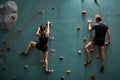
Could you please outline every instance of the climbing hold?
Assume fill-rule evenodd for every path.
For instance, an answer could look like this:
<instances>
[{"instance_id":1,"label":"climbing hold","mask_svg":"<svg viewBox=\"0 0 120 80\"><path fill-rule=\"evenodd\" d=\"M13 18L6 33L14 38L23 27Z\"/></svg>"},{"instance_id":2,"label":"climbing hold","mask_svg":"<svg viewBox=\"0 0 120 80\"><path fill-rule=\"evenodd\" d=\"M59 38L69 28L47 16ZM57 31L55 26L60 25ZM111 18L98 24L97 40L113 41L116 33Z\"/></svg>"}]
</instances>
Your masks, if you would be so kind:
<instances>
[{"instance_id":1,"label":"climbing hold","mask_svg":"<svg viewBox=\"0 0 120 80\"><path fill-rule=\"evenodd\" d=\"M3 41L2 44L2 46L5 46L7 43L7 41Z\"/></svg>"},{"instance_id":2,"label":"climbing hold","mask_svg":"<svg viewBox=\"0 0 120 80\"><path fill-rule=\"evenodd\" d=\"M37 13L41 13L40 14L45 12L43 11L45 10L41 9L37 11L39 12Z\"/></svg>"},{"instance_id":3,"label":"climbing hold","mask_svg":"<svg viewBox=\"0 0 120 80\"><path fill-rule=\"evenodd\" d=\"M2 70L5 71L6 69L7 68L3 67Z\"/></svg>"},{"instance_id":4,"label":"climbing hold","mask_svg":"<svg viewBox=\"0 0 120 80\"><path fill-rule=\"evenodd\" d=\"M88 50L92 53L94 51L93 48L91 48Z\"/></svg>"},{"instance_id":5,"label":"climbing hold","mask_svg":"<svg viewBox=\"0 0 120 80\"><path fill-rule=\"evenodd\" d=\"M52 40L55 38L50 36L49 39Z\"/></svg>"},{"instance_id":6,"label":"climbing hold","mask_svg":"<svg viewBox=\"0 0 120 80\"><path fill-rule=\"evenodd\" d=\"M86 13L86 11L82 11L82 14L85 15Z\"/></svg>"},{"instance_id":7,"label":"climbing hold","mask_svg":"<svg viewBox=\"0 0 120 80\"><path fill-rule=\"evenodd\" d=\"M96 55L96 59L100 59L100 56L98 55Z\"/></svg>"},{"instance_id":8,"label":"climbing hold","mask_svg":"<svg viewBox=\"0 0 120 80\"><path fill-rule=\"evenodd\" d=\"M50 51L52 53L56 52L54 51L56 50L51 48Z\"/></svg>"},{"instance_id":9,"label":"climbing hold","mask_svg":"<svg viewBox=\"0 0 120 80\"><path fill-rule=\"evenodd\" d=\"M83 39L84 43L88 42L87 41L87 38L85 36Z\"/></svg>"},{"instance_id":10,"label":"climbing hold","mask_svg":"<svg viewBox=\"0 0 120 80\"><path fill-rule=\"evenodd\" d=\"M8 53L11 49L9 46L7 49Z\"/></svg>"},{"instance_id":11,"label":"climbing hold","mask_svg":"<svg viewBox=\"0 0 120 80\"><path fill-rule=\"evenodd\" d=\"M62 56L60 56L59 59L62 60L65 58Z\"/></svg>"},{"instance_id":12,"label":"climbing hold","mask_svg":"<svg viewBox=\"0 0 120 80\"><path fill-rule=\"evenodd\" d=\"M2 59L3 55L4 54L0 53L0 61Z\"/></svg>"},{"instance_id":13,"label":"climbing hold","mask_svg":"<svg viewBox=\"0 0 120 80\"><path fill-rule=\"evenodd\" d=\"M97 3L97 0L94 0L95 3Z\"/></svg>"},{"instance_id":14,"label":"climbing hold","mask_svg":"<svg viewBox=\"0 0 120 80\"><path fill-rule=\"evenodd\" d=\"M66 73L69 74L71 73L71 70L67 70Z\"/></svg>"},{"instance_id":15,"label":"climbing hold","mask_svg":"<svg viewBox=\"0 0 120 80\"><path fill-rule=\"evenodd\" d=\"M106 42L105 45L108 46L109 46L110 42Z\"/></svg>"},{"instance_id":16,"label":"climbing hold","mask_svg":"<svg viewBox=\"0 0 120 80\"><path fill-rule=\"evenodd\" d=\"M77 28L78 32L80 30L80 26L78 26Z\"/></svg>"},{"instance_id":17,"label":"climbing hold","mask_svg":"<svg viewBox=\"0 0 120 80\"><path fill-rule=\"evenodd\" d=\"M93 74L91 74L90 77L91 80L95 80L95 75Z\"/></svg>"},{"instance_id":18,"label":"climbing hold","mask_svg":"<svg viewBox=\"0 0 120 80\"><path fill-rule=\"evenodd\" d=\"M81 54L83 52L80 50L78 50L78 54Z\"/></svg>"},{"instance_id":19,"label":"climbing hold","mask_svg":"<svg viewBox=\"0 0 120 80\"><path fill-rule=\"evenodd\" d=\"M41 60L40 59L40 63L43 63L45 61Z\"/></svg>"},{"instance_id":20,"label":"climbing hold","mask_svg":"<svg viewBox=\"0 0 120 80\"><path fill-rule=\"evenodd\" d=\"M24 65L24 69L28 69L28 65Z\"/></svg>"},{"instance_id":21,"label":"climbing hold","mask_svg":"<svg viewBox=\"0 0 120 80\"><path fill-rule=\"evenodd\" d=\"M19 28L18 33L21 33L23 31L20 29Z\"/></svg>"},{"instance_id":22,"label":"climbing hold","mask_svg":"<svg viewBox=\"0 0 120 80\"><path fill-rule=\"evenodd\" d=\"M17 80L15 77L13 80Z\"/></svg>"},{"instance_id":23,"label":"climbing hold","mask_svg":"<svg viewBox=\"0 0 120 80\"><path fill-rule=\"evenodd\" d=\"M56 7L52 7L52 10L56 9L54 8Z\"/></svg>"},{"instance_id":24,"label":"climbing hold","mask_svg":"<svg viewBox=\"0 0 120 80\"><path fill-rule=\"evenodd\" d=\"M0 51L2 51L2 48L0 48Z\"/></svg>"},{"instance_id":25,"label":"climbing hold","mask_svg":"<svg viewBox=\"0 0 120 80\"><path fill-rule=\"evenodd\" d=\"M62 75L61 80L64 80L64 76L63 77Z\"/></svg>"},{"instance_id":26,"label":"climbing hold","mask_svg":"<svg viewBox=\"0 0 120 80\"><path fill-rule=\"evenodd\" d=\"M88 63L84 62L84 66L87 67L88 67Z\"/></svg>"}]
</instances>

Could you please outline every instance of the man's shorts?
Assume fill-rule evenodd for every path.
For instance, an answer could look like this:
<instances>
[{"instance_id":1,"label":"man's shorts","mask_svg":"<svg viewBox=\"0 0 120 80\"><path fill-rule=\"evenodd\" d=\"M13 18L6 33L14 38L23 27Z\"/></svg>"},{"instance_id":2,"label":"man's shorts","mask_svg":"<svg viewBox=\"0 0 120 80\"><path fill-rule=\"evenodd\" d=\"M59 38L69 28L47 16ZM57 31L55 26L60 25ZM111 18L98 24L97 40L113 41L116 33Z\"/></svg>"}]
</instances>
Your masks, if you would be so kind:
<instances>
[{"instance_id":1,"label":"man's shorts","mask_svg":"<svg viewBox=\"0 0 120 80\"><path fill-rule=\"evenodd\" d=\"M93 40L92 43L94 46L104 46L104 41L97 41Z\"/></svg>"}]
</instances>

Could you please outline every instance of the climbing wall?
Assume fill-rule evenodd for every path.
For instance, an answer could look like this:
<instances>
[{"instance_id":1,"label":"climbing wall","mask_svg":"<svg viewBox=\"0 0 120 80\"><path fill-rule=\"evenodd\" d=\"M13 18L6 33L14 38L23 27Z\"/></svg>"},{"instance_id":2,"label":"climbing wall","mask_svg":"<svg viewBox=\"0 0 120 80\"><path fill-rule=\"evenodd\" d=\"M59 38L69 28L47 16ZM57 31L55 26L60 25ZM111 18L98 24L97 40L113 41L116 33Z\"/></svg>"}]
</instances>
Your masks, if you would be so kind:
<instances>
[{"instance_id":1,"label":"climbing wall","mask_svg":"<svg viewBox=\"0 0 120 80\"><path fill-rule=\"evenodd\" d=\"M120 62L120 55L119 46L120 44L119 39L120 29L119 25L120 17L120 5L119 7L120 0L97 0L97 3L94 2L94 0L13 0L17 3L18 7L18 19L16 24L10 31L6 32L0 31L0 43L2 43L6 44L4 46L0 46L0 80L91 80L90 77L92 74L95 76L95 80L119 80L120 78L119 73L120 75L120 68L119 70L120 65L119 60ZM86 55L84 47L88 42L90 40L92 40L94 33L92 32L93 33L88 32L87 28L88 24L87 25L87 20L90 19L95 23L94 17L97 13L103 16L103 22L107 23L108 26L111 32L111 45L109 46L105 46L106 62L105 67L105 71L104 73L100 73L101 61L101 56L100 59L95 55L100 55L98 48L96 46L95 48L91 55L92 59L91 63L87 68L83 65L86 60ZM37 41L37 39L35 35L36 29L42 24L46 24L47 21L50 21L52 23L51 32L50 36L54 39L49 41L48 45L49 49L49 69L53 69L54 71L55 72L49 74L44 71L41 63L42 57L42 52L37 50L34 48L31 50L28 56L19 56L18 53L26 48L27 44L31 41ZM83 41L84 36L85 37L87 38L87 42L85 44ZM85 11L87 12L84 15L80 12ZM81 54L78 54L78 50L81 50ZM1 0L0 3L2 4L5 0ZM76 29L80 26L80 30ZM51 49L55 51L51 52ZM60 58L62 55L62 59Z\"/></svg>"}]
</instances>

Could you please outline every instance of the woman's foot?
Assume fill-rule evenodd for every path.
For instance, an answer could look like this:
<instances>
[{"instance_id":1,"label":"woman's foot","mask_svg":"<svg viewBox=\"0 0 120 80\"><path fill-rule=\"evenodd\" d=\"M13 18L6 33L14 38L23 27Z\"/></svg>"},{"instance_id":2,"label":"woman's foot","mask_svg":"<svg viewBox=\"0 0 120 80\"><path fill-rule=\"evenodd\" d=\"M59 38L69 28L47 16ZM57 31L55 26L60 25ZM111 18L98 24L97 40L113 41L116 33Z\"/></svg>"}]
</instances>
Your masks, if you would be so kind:
<instances>
[{"instance_id":1,"label":"woman's foot","mask_svg":"<svg viewBox=\"0 0 120 80\"><path fill-rule=\"evenodd\" d=\"M49 70L47 68L46 73L52 73L53 71L53 69Z\"/></svg>"},{"instance_id":2,"label":"woman's foot","mask_svg":"<svg viewBox=\"0 0 120 80\"><path fill-rule=\"evenodd\" d=\"M84 63L85 67L89 67L88 66L91 62L91 60L88 60Z\"/></svg>"},{"instance_id":3,"label":"woman's foot","mask_svg":"<svg viewBox=\"0 0 120 80\"><path fill-rule=\"evenodd\" d=\"M42 62L42 67L45 68L46 66L44 60L40 60L41 64Z\"/></svg>"},{"instance_id":4,"label":"woman's foot","mask_svg":"<svg viewBox=\"0 0 120 80\"><path fill-rule=\"evenodd\" d=\"M24 52L20 52L19 55L21 56L22 55L26 56L28 55Z\"/></svg>"}]
</instances>

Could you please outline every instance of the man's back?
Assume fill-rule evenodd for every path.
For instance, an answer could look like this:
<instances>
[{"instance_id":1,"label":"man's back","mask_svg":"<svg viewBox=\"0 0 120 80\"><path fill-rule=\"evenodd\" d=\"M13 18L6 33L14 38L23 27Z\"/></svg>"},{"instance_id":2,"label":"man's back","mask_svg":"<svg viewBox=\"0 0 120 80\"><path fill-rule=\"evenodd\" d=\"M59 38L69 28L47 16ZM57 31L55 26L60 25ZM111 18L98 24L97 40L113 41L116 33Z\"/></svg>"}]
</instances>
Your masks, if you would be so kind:
<instances>
[{"instance_id":1,"label":"man's back","mask_svg":"<svg viewBox=\"0 0 120 80\"><path fill-rule=\"evenodd\" d=\"M106 32L108 28L106 24L102 23L98 23L100 24L96 23L98 24L93 25L92 30L95 30L95 35L94 40L101 41L101 40L104 41L105 39Z\"/></svg>"}]
</instances>

